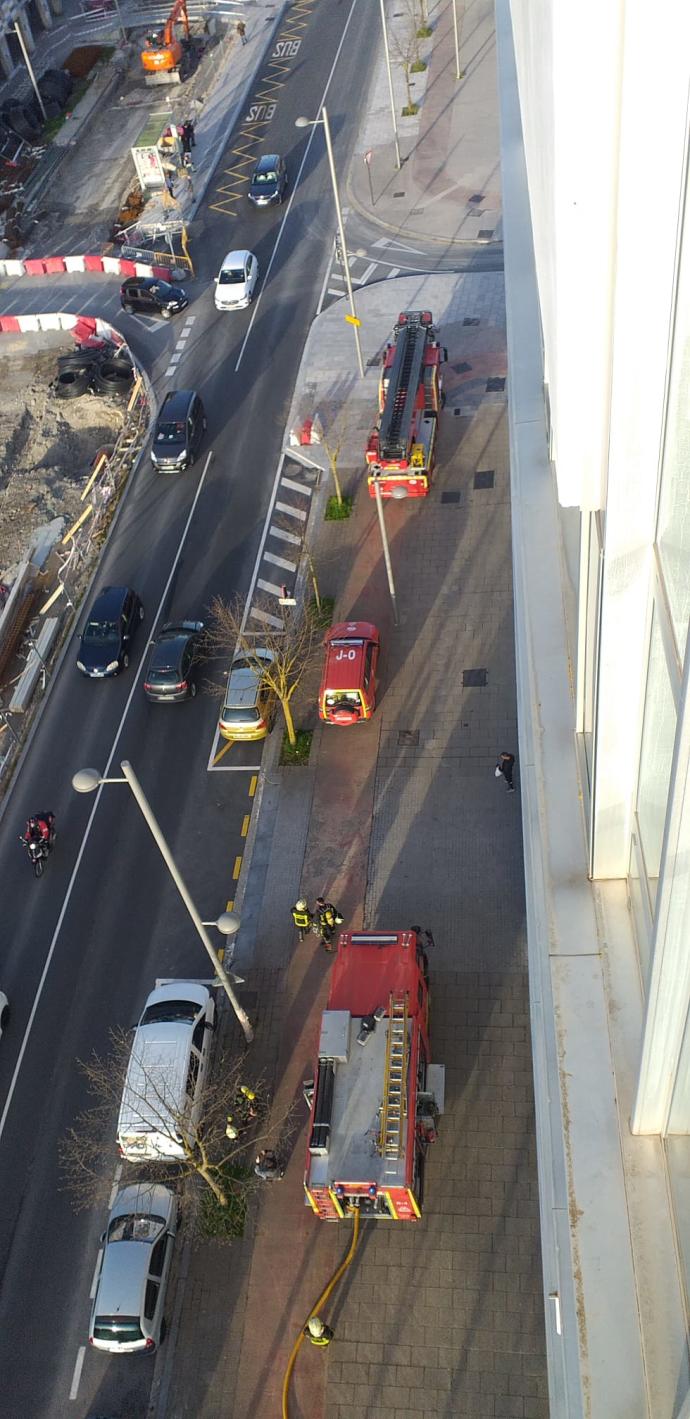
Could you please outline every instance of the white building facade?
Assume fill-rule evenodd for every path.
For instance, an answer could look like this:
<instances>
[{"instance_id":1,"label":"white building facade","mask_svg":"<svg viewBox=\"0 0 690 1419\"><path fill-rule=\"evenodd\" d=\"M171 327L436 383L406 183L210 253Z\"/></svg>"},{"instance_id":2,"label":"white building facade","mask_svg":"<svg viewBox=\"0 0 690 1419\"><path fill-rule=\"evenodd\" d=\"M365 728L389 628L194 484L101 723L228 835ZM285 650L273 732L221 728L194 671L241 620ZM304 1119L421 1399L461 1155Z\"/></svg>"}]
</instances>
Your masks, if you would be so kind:
<instances>
[{"instance_id":1,"label":"white building facade","mask_svg":"<svg viewBox=\"0 0 690 1419\"><path fill-rule=\"evenodd\" d=\"M636 0L496 0L502 126L520 751L552 1414L612 1419L663 1419L689 1414L688 1297L690 1290L690 332L690 4L666 0L651 9Z\"/></svg>"}]
</instances>

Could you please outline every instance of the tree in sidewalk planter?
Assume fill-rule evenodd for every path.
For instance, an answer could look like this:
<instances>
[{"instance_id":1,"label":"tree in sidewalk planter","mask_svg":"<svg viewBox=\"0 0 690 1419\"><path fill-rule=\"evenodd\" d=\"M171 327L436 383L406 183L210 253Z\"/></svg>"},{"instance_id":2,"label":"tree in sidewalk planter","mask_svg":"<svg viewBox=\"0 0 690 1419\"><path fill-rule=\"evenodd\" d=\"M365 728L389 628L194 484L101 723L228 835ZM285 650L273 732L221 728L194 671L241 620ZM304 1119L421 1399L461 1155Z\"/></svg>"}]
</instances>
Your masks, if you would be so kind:
<instances>
[{"instance_id":1,"label":"tree in sidewalk planter","mask_svg":"<svg viewBox=\"0 0 690 1419\"><path fill-rule=\"evenodd\" d=\"M429 23L428 4L428 0L417 0L416 13L417 29L416 33L418 38L426 38L430 37L433 31Z\"/></svg>"},{"instance_id":2,"label":"tree in sidewalk planter","mask_svg":"<svg viewBox=\"0 0 690 1419\"><path fill-rule=\"evenodd\" d=\"M281 708L290 745L294 747L297 741L292 711L292 701L303 676L320 650L322 631L319 621L311 606L281 607L274 598L253 599L253 609L268 616L260 631L249 630L245 625L244 602L240 597L229 603L217 596L211 603L205 631L205 657L210 660L223 660L226 664L238 655L244 659L275 697ZM211 681L208 686L212 693L225 694L225 684ZM282 625L279 629L271 624L282 611Z\"/></svg>"},{"instance_id":3,"label":"tree in sidewalk planter","mask_svg":"<svg viewBox=\"0 0 690 1419\"><path fill-rule=\"evenodd\" d=\"M418 111L418 105L415 101L411 84L411 74L424 71L427 66L420 56L417 16L415 6L415 0L406 0L406 16L399 30L393 29L391 35L391 43L394 54L403 71L407 95L407 104L403 110L403 116L414 116Z\"/></svg>"},{"instance_id":4,"label":"tree in sidewalk planter","mask_svg":"<svg viewBox=\"0 0 690 1419\"><path fill-rule=\"evenodd\" d=\"M139 1073L142 1113L163 1138L183 1148L184 1158L170 1162L125 1163L121 1182L123 1186L134 1178L147 1182L178 1183L190 1178L200 1181L217 1208L228 1209L239 1200L245 1202L258 1183L252 1167L255 1151L272 1144L283 1131L289 1115L269 1119L269 1100L260 1081L252 1080L239 1060L218 1055L204 1090L201 1117L197 1125L183 1112L159 1071L141 1066ZM64 1190L70 1194L76 1211L107 1201L112 1188L112 1167L108 1162L108 1149L115 1144L115 1130L132 1048L131 1032L112 1030L110 1053L78 1062L91 1099L59 1144L59 1160ZM248 1103L240 1086L250 1087L256 1098ZM136 1097L127 1089L136 1109Z\"/></svg>"}]
</instances>

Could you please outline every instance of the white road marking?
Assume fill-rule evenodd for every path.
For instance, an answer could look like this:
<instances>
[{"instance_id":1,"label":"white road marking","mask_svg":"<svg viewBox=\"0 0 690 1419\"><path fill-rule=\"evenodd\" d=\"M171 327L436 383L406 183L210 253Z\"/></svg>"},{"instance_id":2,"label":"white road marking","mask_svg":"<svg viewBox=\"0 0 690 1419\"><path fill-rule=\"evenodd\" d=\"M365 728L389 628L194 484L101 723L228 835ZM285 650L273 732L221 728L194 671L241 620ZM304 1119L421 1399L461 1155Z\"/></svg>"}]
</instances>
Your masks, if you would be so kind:
<instances>
[{"instance_id":1,"label":"white road marking","mask_svg":"<svg viewBox=\"0 0 690 1419\"><path fill-rule=\"evenodd\" d=\"M281 479L281 485L309 497L313 496L311 487L301 484L291 479L287 476L283 476Z\"/></svg>"},{"instance_id":2,"label":"white road marking","mask_svg":"<svg viewBox=\"0 0 690 1419\"><path fill-rule=\"evenodd\" d=\"M306 511L291 507L291 506L280 501L276 501L273 508L294 517L306 522L307 515Z\"/></svg>"},{"instance_id":3,"label":"white road marking","mask_svg":"<svg viewBox=\"0 0 690 1419\"><path fill-rule=\"evenodd\" d=\"M256 584L260 589L278 597L282 596L282 590L281 586L268 582L261 578L258 578Z\"/></svg>"},{"instance_id":4,"label":"white road marking","mask_svg":"<svg viewBox=\"0 0 690 1419\"><path fill-rule=\"evenodd\" d=\"M370 278L376 269L378 262L372 262L367 267L363 275L354 278L356 285L364 285Z\"/></svg>"},{"instance_id":5,"label":"white road marking","mask_svg":"<svg viewBox=\"0 0 690 1419\"><path fill-rule=\"evenodd\" d=\"M164 378L168 378L172 376L175 372L175 365L171 365L164 371Z\"/></svg>"},{"instance_id":6,"label":"white road marking","mask_svg":"<svg viewBox=\"0 0 690 1419\"><path fill-rule=\"evenodd\" d=\"M327 293L337 298L343 298L345 294L345 290L335 290L329 287Z\"/></svg>"},{"instance_id":7,"label":"white road marking","mask_svg":"<svg viewBox=\"0 0 690 1419\"><path fill-rule=\"evenodd\" d=\"M96 1291L102 1255L103 1255L103 1248L101 1247L98 1252L96 1263L89 1295L90 1300L93 1301Z\"/></svg>"},{"instance_id":8,"label":"white road marking","mask_svg":"<svg viewBox=\"0 0 690 1419\"><path fill-rule=\"evenodd\" d=\"M259 609L252 608L248 615L267 624L269 624L276 629L283 630L283 622L278 618L270 614Z\"/></svg>"},{"instance_id":9,"label":"white road marking","mask_svg":"<svg viewBox=\"0 0 690 1419\"><path fill-rule=\"evenodd\" d=\"M174 353L171 357L170 362L170 366L173 367L180 361L182 355L182 351Z\"/></svg>"},{"instance_id":10,"label":"white road marking","mask_svg":"<svg viewBox=\"0 0 690 1419\"><path fill-rule=\"evenodd\" d=\"M283 219L281 223L258 297L254 301L252 314L234 369L238 371L258 313L259 308L278 249L292 206L303 170L307 161L316 130L316 125L310 131L304 153ZM321 98L315 106L317 112L320 113L326 101L329 90L347 35L348 31L358 0L353 0L333 62Z\"/></svg>"},{"instance_id":11,"label":"white road marking","mask_svg":"<svg viewBox=\"0 0 690 1419\"><path fill-rule=\"evenodd\" d=\"M414 254L425 255L424 251L388 238L382 238L372 243L373 249L393 249L408 252Z\"/></svg>"},{"instance_id":12,"label":"white road marking","mask_svg":"<svg viewBox=\"0 0 690 1419\"><path fill-rule=\"evenodd\" d=\"M50 944L22 1041L0 1120L0 1140L3 1135L26 1050L50 967L90 835L103 790L103 784L96 790L94 803L86 825ZM152 621L152 631L160 617L176 572L203 487L213 454L210 449L197 486L167 580ZM134 696L140 692L138 682L143 663L147 656L147 648L143 646L141 656L133 672L131 686L102 776L108 777L129 710Z\"/></svg>"},{"instance_id":13,"label":"white road marking","mask_svg":"<svg viewBox=\"0 0 690 1419\"><path fill-rule=\"evenodd\" d=\"M274 526L270 526L269 534L281 540L297 546L301 545L301 537L298 535Z\"/></svg>"},{"instance_id":14,"label":"white road marking","mask_svg":"<svg viewBox=\"0 0 690 1419\"><path fill-rule=\"evenodd\" d=\"M78 1392L81 1375L85 1357L86 1347L82 1346L78 1349L69 1396L70 1401L76 1400Z\"/></svg>"},{"instance_id":15,"label":"white road marking","mask_svg":"<svg viewBox=\"0 0 690 1419\"><path fill-rule=\"evenodd\" d=\"M193 315L186 318L184 323L186 327L191 327L196 320L196 316Z\"/></svg>"},{"instance_id":16,"label":"white road marking","mask_svg":"<svg viewBox=\"0 0 690 1419\"><path fill-rule=\"evenodd\" d=\"M279 556L271 552L265 551L263 560L281 568L285 570L293 572L297 570L297 565L285 558Z\"/></svg>"},{"instance_id":17,"label":"white road marking","mask_svg":"<svg viewBox=\"0 0 690 1419\"><path fill-rule=\"evenodd\" d=\"M396 277L400 274L400 267L392 267L388 273L385 279L390 279Z\"/></svg>"}]
</instances>

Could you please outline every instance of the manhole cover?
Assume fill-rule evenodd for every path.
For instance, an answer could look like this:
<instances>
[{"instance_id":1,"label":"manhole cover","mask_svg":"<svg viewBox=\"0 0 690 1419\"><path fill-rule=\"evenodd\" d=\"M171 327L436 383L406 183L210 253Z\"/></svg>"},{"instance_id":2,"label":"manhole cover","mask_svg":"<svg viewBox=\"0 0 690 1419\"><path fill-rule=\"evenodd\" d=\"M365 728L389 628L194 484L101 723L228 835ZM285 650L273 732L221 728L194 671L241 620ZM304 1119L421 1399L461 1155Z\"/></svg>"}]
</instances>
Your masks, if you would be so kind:
<instances>
[{"instance_id":1,"label":"manhole cover","mask_svg":"<svg viewBox=\"0 0 690 1419\"><path fill-rule=\"evenodd\" d=\"M474 489L489 489L494 487L494 470L479 470L475 472L474 481Z\"/></svg>"},{"instance_id":2,"label":"manhole cover","mask_svg":"<svg viewBox=\"0 0 690 1419\"><path fill-rule=\"evenodd\" d=\"M393 198L402 198L406 195L404 191L398 191L400 192L395 192L392 194Z\"/></svg>"},{"instance_id":3,"label":"manhole cover","mask_svg":"<svg viewBox=\"0 0 690 1419\"><path fill-rule=\"evenodd\" d=\"M499 392L505 390L505 377L492 377L487 381L486 388L486 392Z\"/></svg>"},{"instance_id":4,"label":"manhole cover","mask_svg":"<svg viewBox=\"0 0 690 1419\"><path fill-rule=\"evenodd\" d=\"M460 491L447 490L441 494L441 503L448 504L459 504L461 499L461 495Z\"/></svg>"},{"instance_id":5,"label":"manhole cover","mask_svg":"<svg viewBox=\"0 0 690 1419\"><path fill-rule=\"evenodd\" d=\"M487 671L484 667L477 669L473 669L463 670L463 687L482 687L487 685Z\"/></svg>"},{"instance_id":6,"label":"manhole cover","mask_svg":"<svg viewBox=\"0 0 690 1419\"><path fill-rule=\"evenodd\" d=\"M473 327L478 326L480 322L479 318L475 317L467 317L463 319L463 326L468 327Z\"/></svg>"},{"instance_id":7,"label":"manhole cover","mask_svg":"<svg viewBox=\"0 0 690 1419\"><path fill-rule=\"evenodd\" d=\"M419 743L419 730L398 730L398 746L403 747L403 746L416 747Z\"/></svg>"},{"instance_id":8,"label":"manhole cover","mask_svg":"<svg viewBox=\"0 0 690 1419\"><path fill-rule=\"evenodd\" d=\"M479 194L475 193L469 197L468 202L474 205L480 205L484 199L484 194Z\"/></svg>"}]
</instances>

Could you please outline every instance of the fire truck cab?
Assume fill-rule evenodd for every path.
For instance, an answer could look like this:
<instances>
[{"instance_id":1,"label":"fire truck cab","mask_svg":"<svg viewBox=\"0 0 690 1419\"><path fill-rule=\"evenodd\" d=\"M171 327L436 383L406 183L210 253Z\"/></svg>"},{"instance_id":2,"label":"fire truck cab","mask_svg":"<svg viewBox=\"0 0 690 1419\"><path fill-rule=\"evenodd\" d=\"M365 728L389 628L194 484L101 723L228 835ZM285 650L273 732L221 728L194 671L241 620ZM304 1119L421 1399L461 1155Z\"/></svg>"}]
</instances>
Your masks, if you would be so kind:
<instances>
[{"instance_id":1,"label":"fire truck cab","mask_svg":"<svg viewBox=\"0 0 690 1419\"><path fill-rule=\"evenodd\" d=\"M319 715L323 721L340 725L348 725L371 718L376 705L377 669L380 642L378 629L372 623L351 621L333 625L324 638L325 660L319 696Z\"/></svg>"},{"instance_id":2,"label":"fire truck cab","mask_svg":"<svg viewBox=\"0 0 690 1419\"><path fill-rule=\"evenodd\" d=\"M379 387L379 420L368 441L365 457L370 470L368 477L370 496L376 496L377 482L382 496L401 496L424 496L428 493L434 464L438 415L443 402L440 366L447 357L437 338L430 311L408 311L400 313L391 342L386 346Z\"/></svg>"},{"instance_id":3,"label":"fire truck cab","mask_svg":"<svg viewBox=\"0 0 690 1419\"><path fill-rule=\"evenodd\" d=\"M427 958L418 931L340 933L327 1006L323 1016L312 1094L305 1180L305 1196L318 1218L336 1221L358 1206L362 1218L415 1222L421 1218L425 1158L444 1107L444 1068L430 1063L428 1028L429 1007Z\"/></svg>"}]
</instances>

